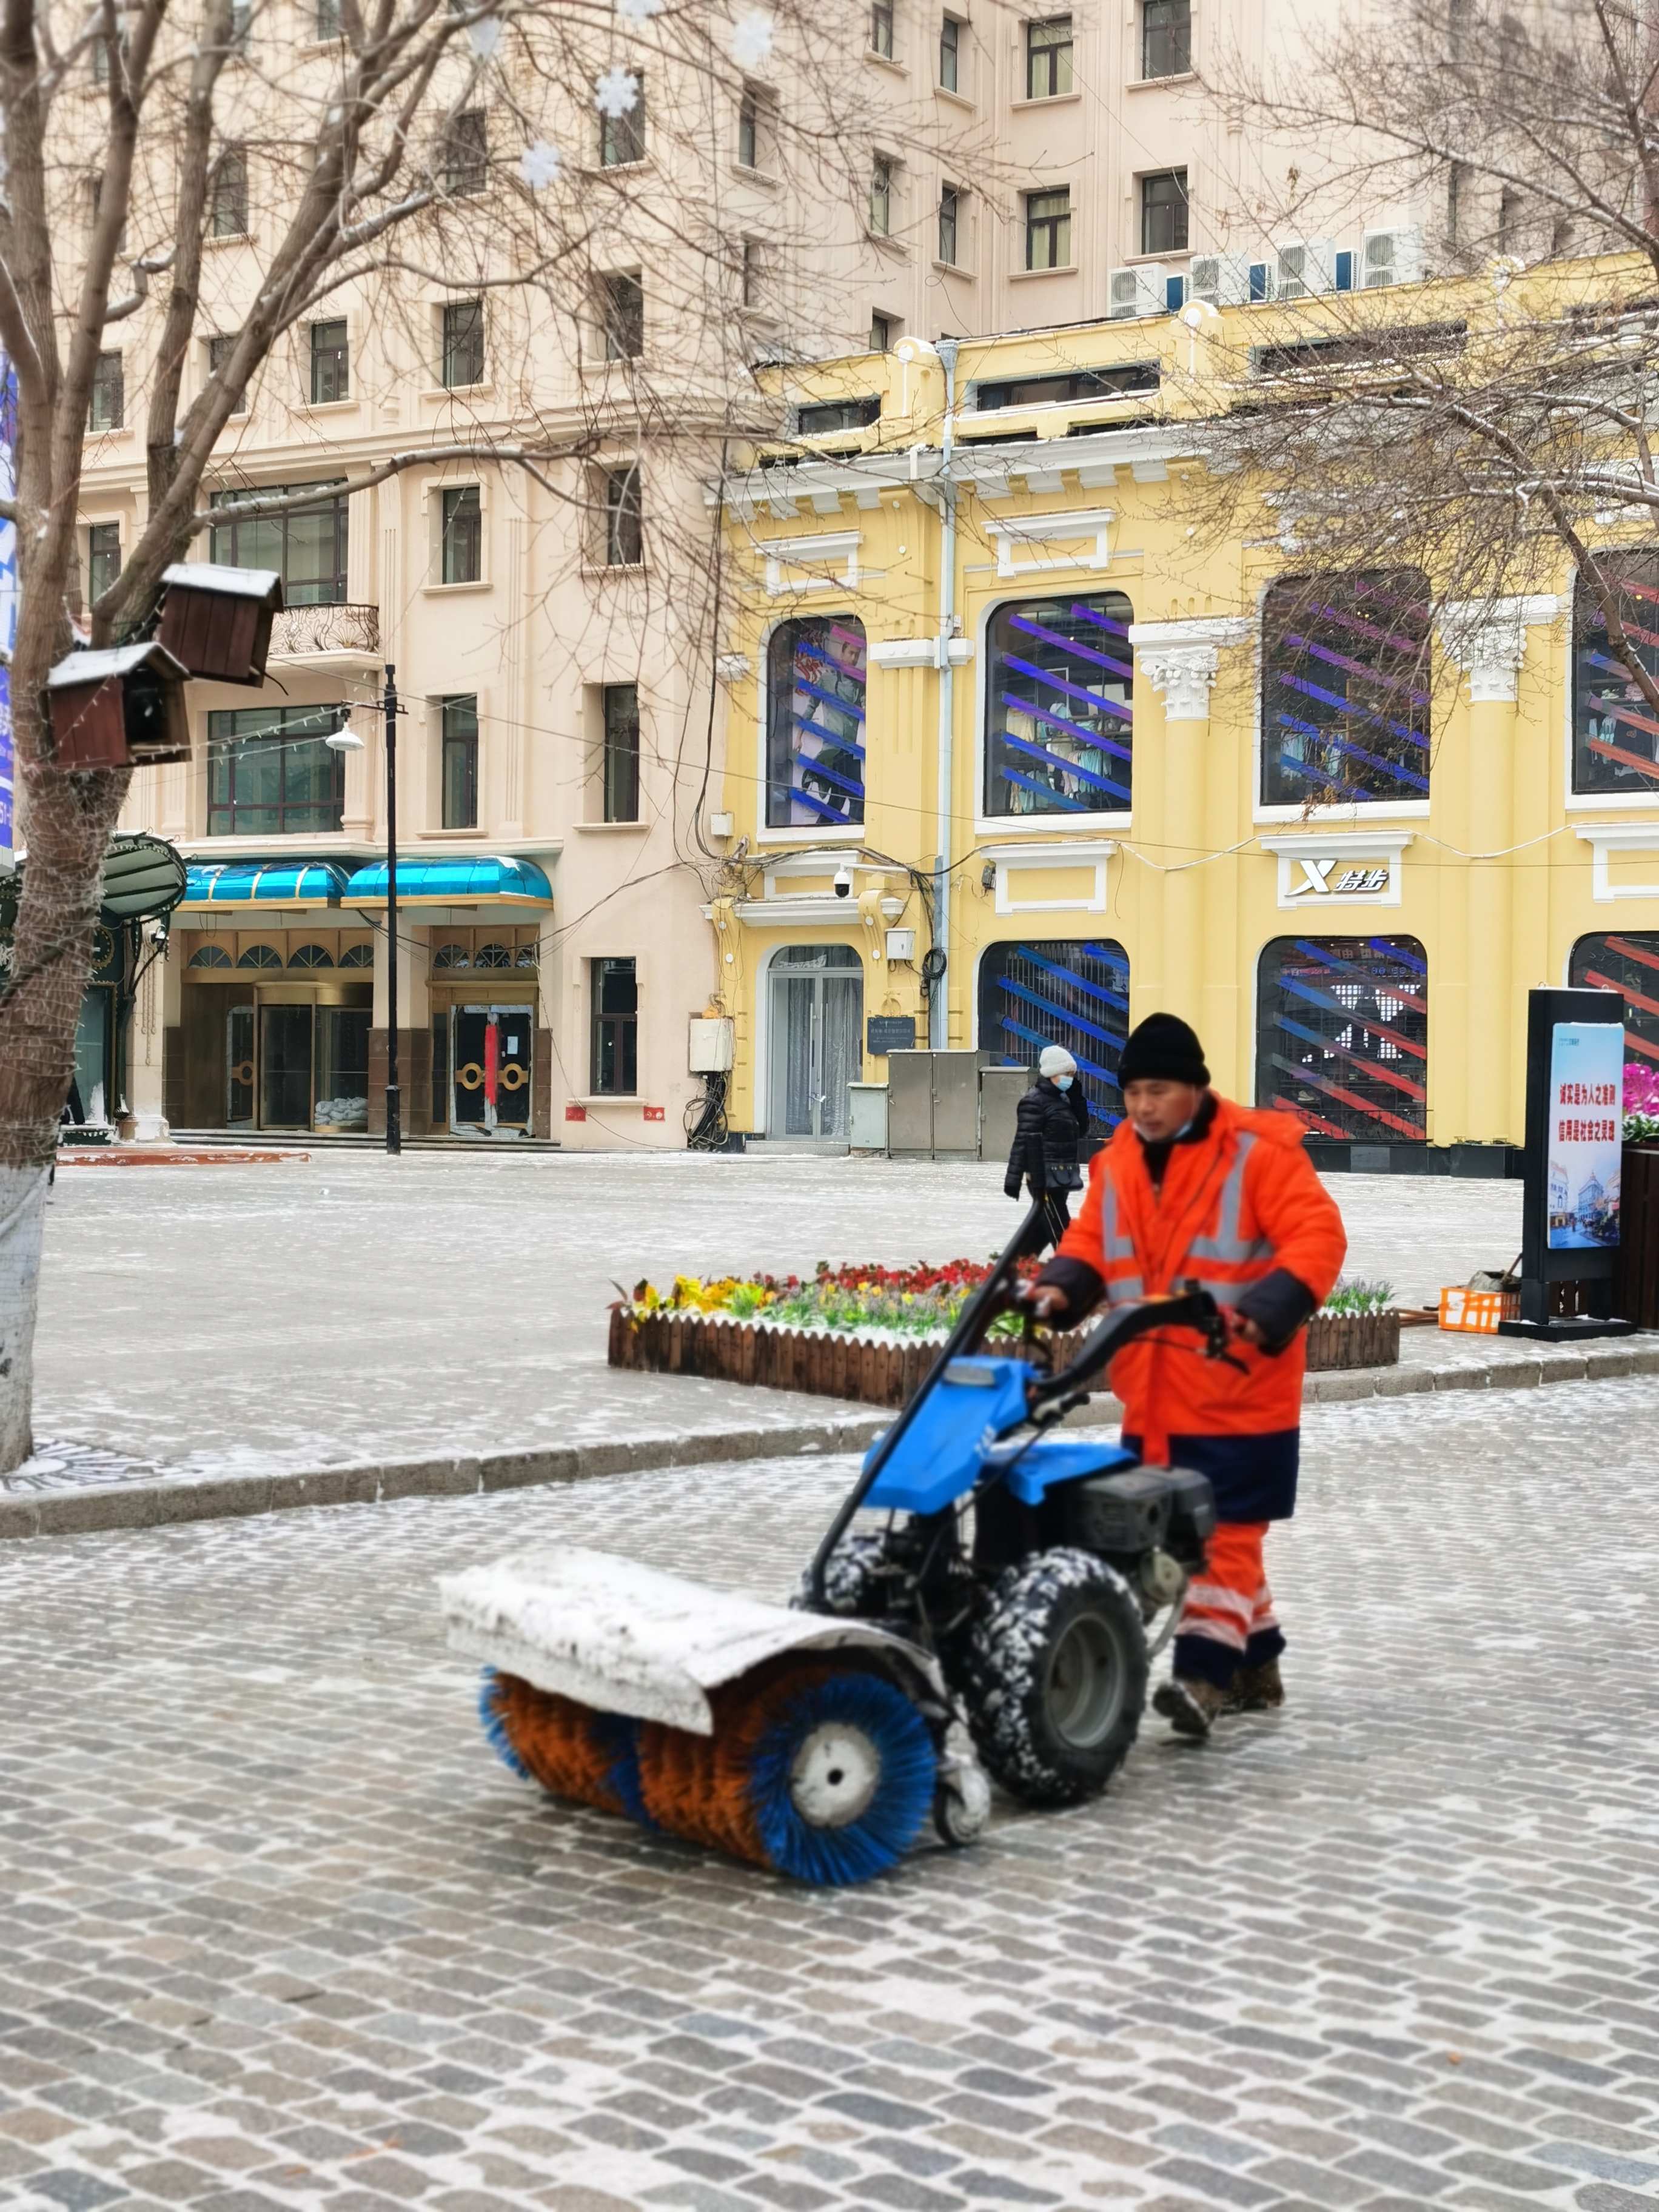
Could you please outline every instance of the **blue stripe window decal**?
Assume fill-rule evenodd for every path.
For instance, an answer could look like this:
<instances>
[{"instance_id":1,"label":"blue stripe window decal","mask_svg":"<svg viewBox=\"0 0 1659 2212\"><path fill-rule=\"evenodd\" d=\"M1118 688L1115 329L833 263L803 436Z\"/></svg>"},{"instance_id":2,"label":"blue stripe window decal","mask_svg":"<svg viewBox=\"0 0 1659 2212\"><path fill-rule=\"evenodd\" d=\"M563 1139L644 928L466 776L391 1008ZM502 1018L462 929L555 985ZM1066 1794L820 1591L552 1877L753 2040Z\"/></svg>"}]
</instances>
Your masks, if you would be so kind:
<instances>
[{"instance_id":1,"label":"blue stripe window decal","mask_svg":"<svg viewBox=\"0 0 1659 2212\"><path fill-rule=\"evenodd\" d=\"M1268 943L1261 956L1258 993L1257 1105L1291 1114L1314 1139L1392 1144L1425 1141L1428 1047L1426 1009L1427 963L1419 943L1408 938L1283 939Z\"/></svg>"},{"instance_id":2,"label":"blue stripe window decal","mask_svg":"<svg viewBox=\"0 0 1659 2212\"><path fill-rule=\"evenodd\" d=\"M1132 801L1133 664L1126 642L1132 606L1123 593L1105 592L1085 600L1068 597L1011 602L996 610L989 628L984 810L990 817L1127 813Z\"/></svg>"},{"instance_id":3,"label":"blue stripe window decal","mask_svg":"<svg viewBox=\"0 0 1659 2212\"><path fill-rule=\"evenodd\" d=\"M1072 1054L1091 1105L1094 1133L1103 1135L1122 1118L1116 1072L1128 1026L1128 955L1115 941L1038 940L998 943L988 947L981 963L979 989L979 1045L1008 1064L1035 1067L1043 1046L1059 1042Z\"/></svg>"},{"instance_id":4,"label":"blue stripe window decal","mask_svg":"<svg viewBox=\"0 0 1659 2212\"><path fill-rule=\"evenodd\" d=\"M767 824L773 829L862 825L865 817L866 651L864 626L852 616L800 617L779 624L768 647Z\"/></svg>"},{"instance_id":5,"label":"blue stripe window decal","mask_svg":"<svg viewBox=\"0 0 1659 2212\"><path fill-rule=\"evenodd\" d=\"M1598 562L1615 588L1615 611L1624 642L1616 647L1610 637L1607 613L1583 578L1576 586L1574 613L1574 792L1652 797L1659 793L1659 718L1633 672L1638 667L1652 682L1659 676L1659 553L1600 554Z\"/></svg>"},{"instance_id":6,"label":"blue stripe window decal","mask_svg":"<svg viewBox=\"0 0 1659 2212\"><path fill-rule=\"evenodd\" d=\"M1431 602L1427 580L1416 571L1367 572L1335 579L1285 578L1270 587L1263 605L1261 800L1265 805L1365 805L1425 799L1429 793L1431 732L1429 685Z\"/></svg>"}]
</instances>

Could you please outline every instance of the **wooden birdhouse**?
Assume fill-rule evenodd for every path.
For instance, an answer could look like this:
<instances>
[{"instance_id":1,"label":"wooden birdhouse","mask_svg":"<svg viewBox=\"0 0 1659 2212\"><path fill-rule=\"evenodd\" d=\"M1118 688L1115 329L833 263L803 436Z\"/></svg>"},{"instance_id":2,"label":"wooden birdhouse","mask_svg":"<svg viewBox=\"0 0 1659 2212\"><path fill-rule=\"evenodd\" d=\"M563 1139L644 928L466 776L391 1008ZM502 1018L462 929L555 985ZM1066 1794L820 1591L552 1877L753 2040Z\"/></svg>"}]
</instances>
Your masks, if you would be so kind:
<instances>
[{"instance_id":1,"label":"wooden birdhouse","mask_svg":"<svg viewBox=\"0 0 1659 2212\"><path fill-rule=\"evenodd\" d=\"M188 758L191 745L183 687L188 671L158 640L115 648L71 653L48 672L46 699L60 766L74 771L162 763Z\"/></svg>"},{"instance_id":2,"label":"wooden birdhouse","mask_svg":"<svg viewBox=\"0 0 1659 2212\"><path fill-rule=\"evenodd\" d=\"M193 678L256 687L264 683L274 615L284 604L281 580L277 573L207 563L177 563L163 571L164 596L159 639Z\"/></svg>"}]
</instances>

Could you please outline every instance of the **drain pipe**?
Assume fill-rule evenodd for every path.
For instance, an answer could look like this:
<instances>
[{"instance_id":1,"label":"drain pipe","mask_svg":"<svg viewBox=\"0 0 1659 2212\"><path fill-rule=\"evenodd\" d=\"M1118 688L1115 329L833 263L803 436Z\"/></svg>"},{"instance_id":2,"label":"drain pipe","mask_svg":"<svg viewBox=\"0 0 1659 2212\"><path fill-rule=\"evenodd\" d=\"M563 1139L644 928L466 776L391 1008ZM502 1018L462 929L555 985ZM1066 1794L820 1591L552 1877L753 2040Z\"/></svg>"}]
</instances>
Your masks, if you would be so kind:
<instances>
[{"instance_id":1,"label":"drain pipe","mask_svg":"<svg viewBox=\"0 0 1659 2212\"><path fill-rule=\"evenodd\" d=\"M952 473L953 435L958 340L942 337L935 344L945 376L945 405L942 428L940 483L941 501L939 664L937 831L933 945L948 954L950 912L950 868L952 803L954 704L954 669L950 649L956 630L955 588L957 489ZM948 979L941 963L934 963L939 970L931 981L928 1025L930 1048L938 1050L948 1048Z\"/></svg>"}]
</instances>

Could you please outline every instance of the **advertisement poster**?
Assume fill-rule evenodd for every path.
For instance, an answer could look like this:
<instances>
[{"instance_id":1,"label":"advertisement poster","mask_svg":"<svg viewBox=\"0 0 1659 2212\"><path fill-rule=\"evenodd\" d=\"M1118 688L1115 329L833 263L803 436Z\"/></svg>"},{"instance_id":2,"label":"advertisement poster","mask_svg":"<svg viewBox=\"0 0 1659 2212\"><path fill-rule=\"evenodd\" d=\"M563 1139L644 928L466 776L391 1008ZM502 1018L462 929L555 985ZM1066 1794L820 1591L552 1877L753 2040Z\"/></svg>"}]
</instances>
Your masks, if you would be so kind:
<instances>
[{"instance_id":1,"label":"advertisement poster","mask_svg":"<svg viewBox=\"0 0 1659 2212\"><path fill-rule=\"evenodd\" d=\"M1624 1030L1619 1024L1556 1023L1553 1025L1550 1072L1548 1145L1548 1247L1552 1249L1601 1249L1618 1246L1620 1188Z\"/></svg>"},{"instance_id":2,"label":"advertisement poster","mask_svg":"<svg viewBox=\"0 0 1659 2212\"><path fill-rule=\"evenodd\" d=\"M9 662L17 632L19 605L16 532L12 523L0 521L0 874L13 866L15 831L14 749L9 698ZM15 491L13 457L16 416L16 386L9 362L0 353L0 498L9 500Z\"/></svg>"}]
</instances>

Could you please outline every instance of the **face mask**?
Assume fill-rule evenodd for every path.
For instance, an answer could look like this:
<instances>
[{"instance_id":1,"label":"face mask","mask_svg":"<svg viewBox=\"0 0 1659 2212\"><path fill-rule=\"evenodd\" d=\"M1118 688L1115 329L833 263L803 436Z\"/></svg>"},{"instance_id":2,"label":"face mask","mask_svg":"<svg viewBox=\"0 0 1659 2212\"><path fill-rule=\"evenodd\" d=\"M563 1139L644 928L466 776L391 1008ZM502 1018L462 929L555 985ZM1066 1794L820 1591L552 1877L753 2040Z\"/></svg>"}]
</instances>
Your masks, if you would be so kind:
<instances>
[{"instance_id":1,"label":"face mask","mask_svg":"<svg viewBox=\"0 0 1659 2212\"><path fill-rule=\"evenodd\" d=\"M1070 1075L1063 1075L1054 1079L1055 1087L1062 1092L1067 1091L1072 1085L1073 1079Z\"/></svg>"}]
</instances>

